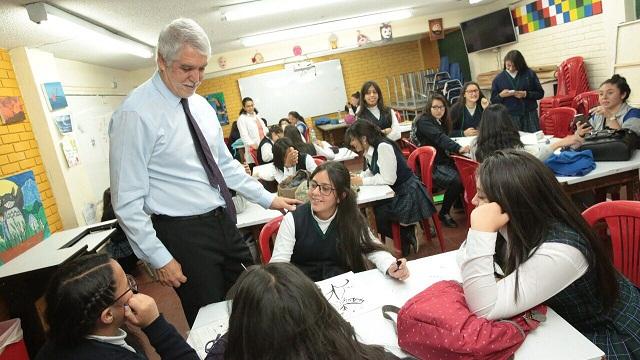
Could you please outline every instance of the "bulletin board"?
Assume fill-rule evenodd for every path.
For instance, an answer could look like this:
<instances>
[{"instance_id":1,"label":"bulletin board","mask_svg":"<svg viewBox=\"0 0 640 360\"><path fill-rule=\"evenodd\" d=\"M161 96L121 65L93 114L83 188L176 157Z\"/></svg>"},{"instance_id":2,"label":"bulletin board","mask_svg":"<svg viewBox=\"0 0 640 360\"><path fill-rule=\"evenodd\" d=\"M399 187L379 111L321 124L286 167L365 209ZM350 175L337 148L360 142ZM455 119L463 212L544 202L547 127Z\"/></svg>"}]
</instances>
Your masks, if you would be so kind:
<instances>
[{"instance_id":1,"label":"bulletin board","mask_svg":"<svg viewBox=\"0 0 640 360\"><path fill-rule=\"evenodd\" d=\"M269 124L277 124L280 118L286 117L289 111L298 111L304 118L333 113L343 110L347 101L345 85L340 60L332 60L323 62L314 63L310 66L300 69L286 69L238 79L241 96L252 98L256 107L259 111L259 115L267 120Z\"/></svg>"}]
</instances>

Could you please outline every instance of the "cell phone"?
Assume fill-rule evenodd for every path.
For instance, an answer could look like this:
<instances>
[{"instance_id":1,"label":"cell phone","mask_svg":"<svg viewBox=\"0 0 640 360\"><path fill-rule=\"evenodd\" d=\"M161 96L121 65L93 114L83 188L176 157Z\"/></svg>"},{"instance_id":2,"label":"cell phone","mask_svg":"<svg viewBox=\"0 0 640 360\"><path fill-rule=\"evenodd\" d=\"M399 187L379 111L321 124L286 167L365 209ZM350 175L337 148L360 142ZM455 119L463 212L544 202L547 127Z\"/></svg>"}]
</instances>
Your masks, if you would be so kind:
<instances>
[{"instance_id":1,"label":"cell phone","mask_svg":"<svg viewBox=\"0 0 640 360\"><path fill-rule=\"evenodd\" d=\"M576 114L574 118L571 125L571 128L576 128L587 121L585 118L584 114Z\"/></svg>"},{"instance_id":2,"label":"cell phone","mask_svg":"<svg viewBox=\"0 0 640 360\"><path fill-rule=\"evenodd\" d=\"M509 93L515 93L516 90L510 89L512 90L508 90Z\"/></svg>"}]
</instances>

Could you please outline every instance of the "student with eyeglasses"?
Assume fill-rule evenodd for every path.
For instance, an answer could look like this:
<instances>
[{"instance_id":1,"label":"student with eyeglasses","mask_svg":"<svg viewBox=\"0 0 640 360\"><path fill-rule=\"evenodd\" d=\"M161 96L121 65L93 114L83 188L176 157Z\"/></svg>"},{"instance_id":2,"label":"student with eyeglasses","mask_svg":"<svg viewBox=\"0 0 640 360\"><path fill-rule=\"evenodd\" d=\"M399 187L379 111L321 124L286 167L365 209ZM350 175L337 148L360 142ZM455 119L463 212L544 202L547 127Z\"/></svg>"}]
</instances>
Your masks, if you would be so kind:
<instances>
[{"instance_id":1,"label":"student with eyeglasses","mask_svg":"<svg viewBox=\"0 0 640 360\"><path fill-rule=\"evenodd\" d=\"M340 162L329 161L318 166L311 175L308 194L309 202L297 207L295 211L285 214L275 241L271 262L289 262L295 265L314 281L320 281L349 271L360 272L375 267L380 271L396 279L403 280L410 276L405 259L399 259L400 266L396 265L396 260L378 240L369 229L367 221L357 206L357 195L351 187L350 174L346 167Z\"/></svg>"},{"instance_id":2,"label":"student with eyeglasses","mask_svg":"<svg viewBox=\"0 0 640 360\"><path fill-rule=\"evenodd\" d=\"M450 136L454 137L473 136L478 135L480 123L482 118L483 110L487 108L489 102L480 89L479 85L475 82L466 82L462 88L461 94L455 104L452 105L451 110L452 131Z\"/></svg>"},{"instance_id":3,"label":"student with eyeglasses","mask_svg":"<svg viewBox=\"0 0 640 360\"><path fill-rule=\"evenodd\" d=\"M460 154L469 152L469 146L463 147L449 137L451 130L451 122L448 115L447 101L441 94L436 94L429 100L425 112L412 123L411 138L412 142L418 146L433 146L437 151L432 172L434 183L441 188L445 188L444 199L439 214L440 221L446 226L452 228L457 227L457 223L450 215L450 210L456 200L461 196L463 189L460 177L449 154Z\"/></svg>"},{"instance_id":4,"label":"student with eyeglasses","mask_svg":"<svg viewBox=\"0 0 640 360\"><path fill-rule=\"evenodd\" d=\"M126 342L127 333L122 328L125 323L140 327L162 359L199 359L196 353L185 341L172 325L159 313L154 299L146 295L137 293L138 288L134 278L126 274L118 263L106 255L92 254L75 259L58 269L52 277L45 295L46 304L45 317L49 327L47 336L48 340L36 356L36 360L53 359L72 359L76 360L107 359L141 360L147 358L143 352L134 348Z\"/></svg>"}]
</instances>

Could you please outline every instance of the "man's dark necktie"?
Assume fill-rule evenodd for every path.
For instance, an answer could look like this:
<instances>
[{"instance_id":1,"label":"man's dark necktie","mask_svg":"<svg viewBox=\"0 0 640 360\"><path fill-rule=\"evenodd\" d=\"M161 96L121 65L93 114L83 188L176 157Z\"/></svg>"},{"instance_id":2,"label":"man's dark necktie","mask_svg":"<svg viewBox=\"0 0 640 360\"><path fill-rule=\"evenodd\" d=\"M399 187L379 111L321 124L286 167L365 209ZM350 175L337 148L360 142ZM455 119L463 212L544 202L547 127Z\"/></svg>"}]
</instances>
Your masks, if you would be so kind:
<instances>
[{"instance_id":1,"label":"man's dark necktie","mask_svg":"<svg viewBox=\"0 0 640 360\"><path fill-rule=\"evenodd\" d=\"M225 201L227 210L234 223L236 222L236 209L230 192L219 168L217 165L206 140L196 121L190 111L187 98L181 98L181 103L186 116L190 132L193 139L197 155L202 164L212 187L219 189L222 196Z\"/></svg>"}]
</instances>

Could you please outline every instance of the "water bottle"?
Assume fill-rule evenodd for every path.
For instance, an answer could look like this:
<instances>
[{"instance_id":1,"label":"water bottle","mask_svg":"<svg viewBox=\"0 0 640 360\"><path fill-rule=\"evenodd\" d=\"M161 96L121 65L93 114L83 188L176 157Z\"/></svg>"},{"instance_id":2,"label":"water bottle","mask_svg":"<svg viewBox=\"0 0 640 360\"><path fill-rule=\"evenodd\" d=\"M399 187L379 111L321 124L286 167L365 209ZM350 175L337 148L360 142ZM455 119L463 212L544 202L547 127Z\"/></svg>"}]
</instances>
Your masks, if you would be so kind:
<instances>
[{"instance_id":1,"label":"water bottle","mask_svg":"<svg viewBox=\"0 0 640 360\"><path fill-rule=\"evenodd\" d=\"M311 143L315 143L316 141L317 140L315 131L313 127L310 130L310 137Z\"/></svg>"}]
</instances>

